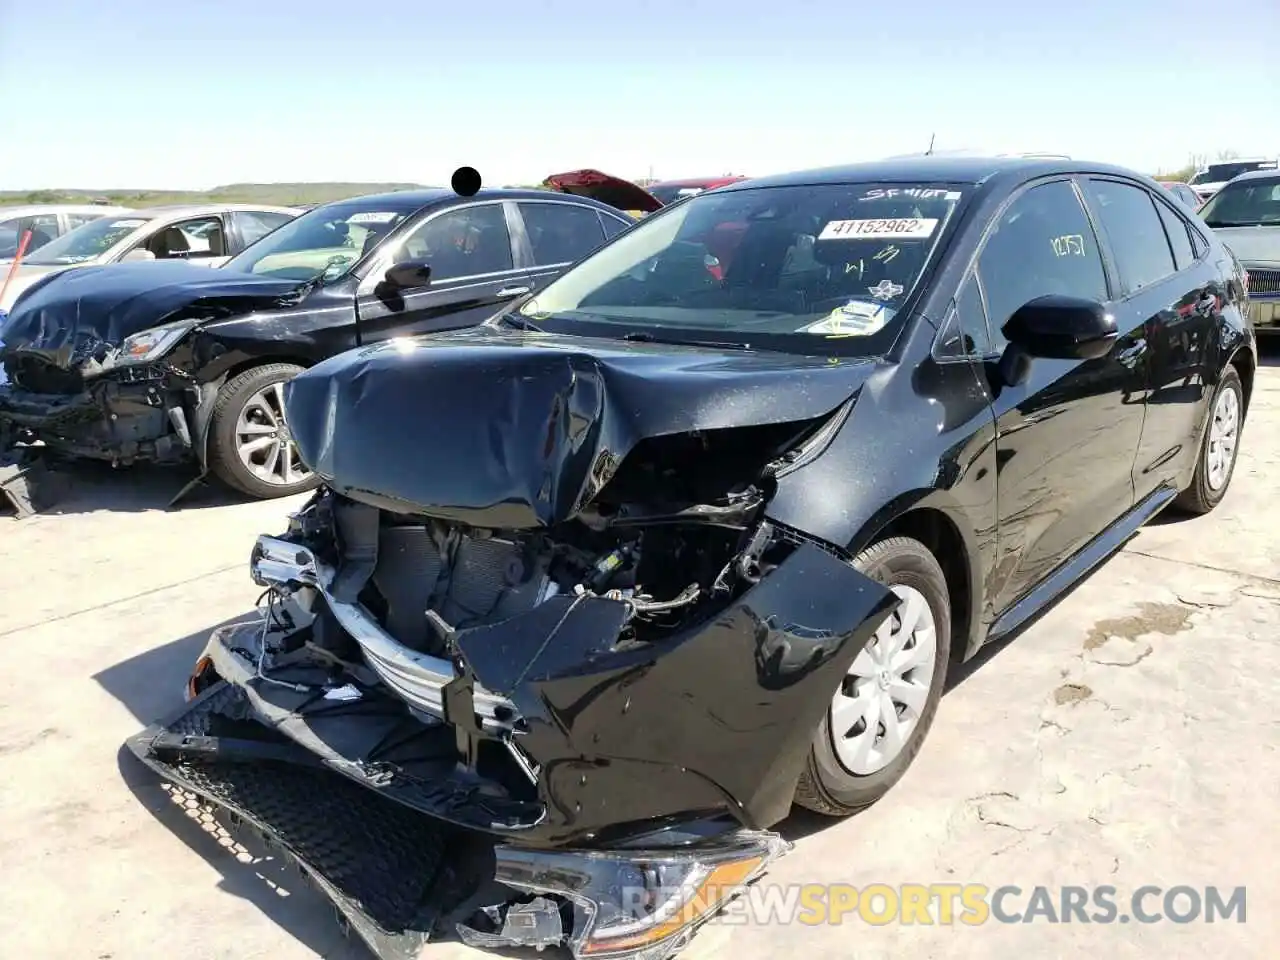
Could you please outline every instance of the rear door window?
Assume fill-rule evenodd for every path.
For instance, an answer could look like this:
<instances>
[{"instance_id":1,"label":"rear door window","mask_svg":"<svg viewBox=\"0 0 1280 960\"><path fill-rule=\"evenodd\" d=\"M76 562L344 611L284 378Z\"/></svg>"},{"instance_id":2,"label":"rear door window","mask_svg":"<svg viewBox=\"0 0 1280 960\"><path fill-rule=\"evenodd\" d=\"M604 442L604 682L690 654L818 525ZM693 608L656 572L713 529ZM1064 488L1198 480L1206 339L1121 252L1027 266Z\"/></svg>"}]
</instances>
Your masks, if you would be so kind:
<instances>
[{"instance_id":1,"label":"rear door window","mask_svg":"<svg viewBox=\"0 0 1280 960\"><path fill-rule=\"evenodd\" d=\"M522 215L536 266L544 266L566 264L575 262L599 247L605 239L600 217L595 209L573 204L549 201L522 201L517 204Z\"/></svg>"},{"instance_id":2,"label":"rear door window","mask_svg":"<svg viewBox=\"0 0 1280 960\"><path fill-rule=\"evenodd\" d=\"M1145 188L1108 180L1091 179L1087 183L1087 193L1109 241L1119 274L1124 294L1132 294L1175 273L1175 261L1156 206L1156 200Z\"/></svg>"}]
</instances>

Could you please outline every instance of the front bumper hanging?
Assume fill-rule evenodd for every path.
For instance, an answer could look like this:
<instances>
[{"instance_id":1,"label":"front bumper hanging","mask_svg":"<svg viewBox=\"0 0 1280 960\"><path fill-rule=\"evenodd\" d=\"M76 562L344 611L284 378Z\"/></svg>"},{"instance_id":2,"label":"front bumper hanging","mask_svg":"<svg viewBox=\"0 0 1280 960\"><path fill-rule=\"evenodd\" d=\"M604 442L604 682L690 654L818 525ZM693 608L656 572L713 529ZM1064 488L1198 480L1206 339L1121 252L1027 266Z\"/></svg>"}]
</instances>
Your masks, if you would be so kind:
<instances>
[{"instance_id":1,"label":"front bumper hanging","mask_svg":"<svg viewBox=\"0 0 1280 960\"><path fill-rule=\"evenodd\" d=\"M242 689L221 679L197 695L177 714L127 740L128 749L175 790L211 805L232 828L251 828L272 848L283 853L332 902L343 925L362 940L380 960L411 960L430 942L459 940L478 948L501 949L566 945L575 957L663 960L676 954L709 919L791 847L776 833L738 830L707 843L668 849L532 849L505 845L479 833L446 824L327 769L315 756L293 743L263 738Z\"/></svg>"}]
</instances>

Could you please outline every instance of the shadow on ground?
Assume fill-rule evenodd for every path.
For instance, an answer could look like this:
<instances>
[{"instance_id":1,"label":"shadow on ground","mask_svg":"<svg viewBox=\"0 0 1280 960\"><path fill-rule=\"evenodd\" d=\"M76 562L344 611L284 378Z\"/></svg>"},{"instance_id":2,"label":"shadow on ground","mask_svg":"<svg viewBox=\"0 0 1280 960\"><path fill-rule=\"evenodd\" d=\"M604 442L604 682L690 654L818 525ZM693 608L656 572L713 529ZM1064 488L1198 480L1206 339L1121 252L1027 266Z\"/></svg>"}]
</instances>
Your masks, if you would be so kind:
<instances>
[{"instance_id":1,"label":"shadow on ground","mask_svg":"<svg viewBox=\"0 0 1280 960\"><path fill-rule=\"evenodd\" d=\"M127 513L166 509L181 492L183 497L171 509L186 510L210 508L245 502L245 498L216 483L201 483L182 493L196 477L189 469L143 466L115 469L106 464L88 461L50 464L55 479L48 489L56 491L54 502L45 505L40 514L53 516L89 513L102 511ZM13 513L11 505L0 497L0 516Z\"/></svg>"},{"instance_id":2,"label":"shadow on ground","mask_svg":"<svg viewBox=\"0 0 1280 960\"><path fill-rule=\"evenodd\" d=\"M276 855L255 835L245 829L231 833L206 810L184 802L162 786L162 780L122 745L116 758L122 781L138 801L163 827L219 872L218 890L250 902L297 941L327 960L368 960L372 956L358 940L345 940L326 896L312 888L298 870ZM93 678L138 719L140 729L181 709L183 684L213 629L253 617L249 612L146 652L96 674Z\"/></svg>"}]
</instances>

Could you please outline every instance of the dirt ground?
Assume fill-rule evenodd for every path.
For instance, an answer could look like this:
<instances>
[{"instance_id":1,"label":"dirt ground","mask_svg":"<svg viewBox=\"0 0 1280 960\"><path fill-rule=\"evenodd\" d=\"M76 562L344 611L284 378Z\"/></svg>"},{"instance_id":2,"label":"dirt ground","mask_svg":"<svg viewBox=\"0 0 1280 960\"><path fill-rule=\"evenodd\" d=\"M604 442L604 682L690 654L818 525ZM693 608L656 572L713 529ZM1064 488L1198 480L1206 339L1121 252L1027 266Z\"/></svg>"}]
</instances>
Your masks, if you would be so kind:
<instances>
[{"instance_id":1,"label":"dirt ground","mask_svg":"<svg viewBox=\"0 0 1280 960\"><path fill-rule=\"evenodd\" d=\"M1280 682L1280 533L1274 521L1280 468L1280 362L1274 352L1259 374L1233 487L1217 513L1194 520L1159 520L1031 629L957 678L916 766L883 803L844 823L797 816L782 828L797 847L770 872L768 884L979 883L1020 887L1113 884L1123 897L1142 885L1247 887L1247 922L1090 924L875 925L852 915L841 924L717 923L705 929L683 955L692 958L1051 957L1091 951L1105 957L1274 956L1280 895ZM245 569L254 534L282 529L288 502L241 504L202 499L174 514L160 508L182 479L130 473L83 482L52 514L21 522L0 516L0 931L4 957L115 960L180 955L189 960L368 959L361 947L343 941L326 902L257 846L239 847L182 812L120 746L128 735L179 705L184 678L211 628L247 612L257 593ZM445 945L427 953L438 960L471 952Z\"/></svg>"}]
</instances>

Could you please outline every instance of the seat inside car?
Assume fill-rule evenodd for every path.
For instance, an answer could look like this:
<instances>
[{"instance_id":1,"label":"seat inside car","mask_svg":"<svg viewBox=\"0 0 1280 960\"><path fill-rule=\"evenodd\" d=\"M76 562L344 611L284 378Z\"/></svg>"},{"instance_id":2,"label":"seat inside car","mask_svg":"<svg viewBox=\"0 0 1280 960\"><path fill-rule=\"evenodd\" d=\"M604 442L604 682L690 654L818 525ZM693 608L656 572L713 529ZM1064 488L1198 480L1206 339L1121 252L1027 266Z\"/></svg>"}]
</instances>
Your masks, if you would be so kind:
<instances>
[{"instance_id":1,"label":"seat inside car","mask_svg":"<svg viewBox=\"0 0 1280 960\"><path fill-rule=\"evenodd\" d=\"M207 235L209 250L209 255L213 257L222 257L227 255L226 250L227 245L223 227L221 223L217 223Z\"/></svg>"},{"instance_id":2,"label":"seat inside car","mask_svg":"<svg viewBox=\"0 0 1280 960\"><path fill-rule=\"evenodd\" d=\"M154 236L147 244L148 249L159 259L182 257L190 253L191 249L189 241L185 233L178 226L174 225L166 228Z\"/></svg>"}]
</instances>

